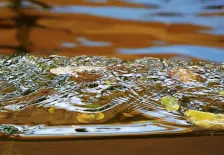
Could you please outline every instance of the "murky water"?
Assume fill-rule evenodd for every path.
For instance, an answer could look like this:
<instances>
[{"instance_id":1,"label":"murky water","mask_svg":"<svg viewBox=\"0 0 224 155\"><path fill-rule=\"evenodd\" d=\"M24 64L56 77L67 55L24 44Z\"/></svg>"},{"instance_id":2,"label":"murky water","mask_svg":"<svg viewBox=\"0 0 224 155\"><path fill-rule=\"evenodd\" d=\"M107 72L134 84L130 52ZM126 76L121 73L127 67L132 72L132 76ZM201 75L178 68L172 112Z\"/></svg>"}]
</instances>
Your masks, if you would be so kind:
<instances>
[{"instance_id":1,"label":"murky water","mask_svg":"<svg viewBox=\"0 0 224 155\"><path fill-rule=\"evenodd\" d=\"M221 0L123 0L88 0L90 1L78 0L74 1L68 0L50 0L46 1L40 0L36 1L32 0L0 0L0 53L4 53L8 54L25 52L36 55L48 55L55 54L68 56L85 55L104 55L110 57L114 56L124 59L134 59L146 56L150 56L190 61L195 60L203 60L219 62L224 62L224 54L223 50L224 44L224 28L224 21L223 12L224 2Z\"/></svg>"}]
</instances>

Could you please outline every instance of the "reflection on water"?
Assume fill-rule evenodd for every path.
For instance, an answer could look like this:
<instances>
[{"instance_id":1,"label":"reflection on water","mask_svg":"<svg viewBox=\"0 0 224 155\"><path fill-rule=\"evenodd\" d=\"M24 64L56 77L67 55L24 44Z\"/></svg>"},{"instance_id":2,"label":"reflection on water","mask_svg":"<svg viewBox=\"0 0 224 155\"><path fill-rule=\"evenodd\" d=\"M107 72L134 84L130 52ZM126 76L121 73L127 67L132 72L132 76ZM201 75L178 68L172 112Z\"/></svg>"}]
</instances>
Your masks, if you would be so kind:
<instances>
[{"instance_id":1,"label":"reflection on water","mask_svg":"<svg viewBox=\"0 0 224 155\"><path fill-rule=\"evenodd\" d=\"M224 113L224 97L222 93L224 89L224 78L223 65L213 63L177 61L171 60L148 58L139 59L134 61L123 61L116 58L94 57L80 56L68 58L63 56L37 57L29 55L10 56L6 55L0 55L1 60L0 67L0 135L1 137L1 131L8 133L19 133L24 138L33 138L41 136L43 138L58 138L91 136L89 137L100 136L146 135L157 134L182 134L192 132L203 129L223 130L223 126L214 128L200 126L191 121L186 112L193 111L200 111L209 112L204 116ZM224 115L217 115L221 122ZM16 125L19 129L11 126L3 125L8 124Z\"/></svg>"},{"instance_id":2,"label":"reflection on water","mask_svg":"<svg viewBox=\"0 0 224 155\"><path fill-rule=\"evenodd\" d=\"M141 136L139 135L144 135L151 134L149 135L161 134L165 135L166 134L176 134L180 133L182 134L190 132L191 130L187 128L181 127L176 127L169 125L150 122L147 122L143 123L122 124L102 125L93 125L71 126L58 126L57 128L50 126L40 126L32 127L33 131L23 134L20 135L20 138L26 139L39 138L37 139L44 138L75 138L83 138L105 136L109 137L118 136L136 135ZM31 130L31 127L27 127L27 130Z\"/></svg>"},{"instance_id":3,"label":"reflection on water","mask_svg":"<svg viewBox=\"0 0 224 155\"><path fill-rule=\"evenodd\" d=\"M68 0L48 0L47 2L42 0L0 0L0 34L0 53L10 54L15 52L20 53L30 53L36 55L49 55L54 54L70 56L81 55L104 55L110 57L119 57L125 59L132 59L146 56L150 56L183 60L204 60L220 62L224 62L224 53L223 49L224 45L224 20L223 13L224 2L220 0L154 0L150 1L146 0L88 0L90 1L78 0L74 1Z\"/></svg>"}]
</instances>

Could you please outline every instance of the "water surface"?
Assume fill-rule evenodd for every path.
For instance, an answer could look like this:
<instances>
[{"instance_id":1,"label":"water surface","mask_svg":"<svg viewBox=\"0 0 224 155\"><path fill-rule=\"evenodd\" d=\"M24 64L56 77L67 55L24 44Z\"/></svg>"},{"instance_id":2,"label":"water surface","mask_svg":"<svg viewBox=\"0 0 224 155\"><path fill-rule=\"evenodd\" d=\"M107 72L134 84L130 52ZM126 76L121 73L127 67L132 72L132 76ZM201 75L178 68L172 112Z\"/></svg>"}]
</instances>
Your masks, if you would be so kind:
<instances>
[{"instance_id":1,"label":"water surface","mask_svg":"<svg viewBox=\"0 0 224 155\"><path fill-rule=\"evenodd\" d=\"M15 138L80 138L105 136L109 137L114 136L119 136L179 134L194 133L200 130L202 135L204 130L224 131L222 123L224 115L217 115L215 121L211 127L198 125L189 118L186 114L189 110L208 112L202 114L206 116L209 114L224 114L224 98L223 94L224 86L224 68L223 64L196 62L179 61L151 58L145 58L132 61L126 61L116 58L109 58L96 56L92 57L85 56L69 57L60 56L36 57L29 55L21 55L15 56L1 55L0 74L0 134ZM19 134L19 137L15 137L15 135Z\"/></svg>"},{"instance_id":2,"label":"water surface","mask_svg":"<svg viewBox=\"0 0 224 155\"><path fill-rule=\"evenodd\" d=\"M134 59L149 56L191 61L198 60L203 60L217 62L224 62L224 54L223 50L224 44L224 20L223 13L224 2L221 0L154 0L150 1L144 0L88 0L90 1L78 0L74 1L68 0L64 1L60 0L37 1L31 0L0 0L0 34L0 53L10 54L15 53L28 53L36 55L49 55L53 54L69 56L84 55L104 55L110 57L118 57L124 59Z\"/></svg>"}]
</instances>

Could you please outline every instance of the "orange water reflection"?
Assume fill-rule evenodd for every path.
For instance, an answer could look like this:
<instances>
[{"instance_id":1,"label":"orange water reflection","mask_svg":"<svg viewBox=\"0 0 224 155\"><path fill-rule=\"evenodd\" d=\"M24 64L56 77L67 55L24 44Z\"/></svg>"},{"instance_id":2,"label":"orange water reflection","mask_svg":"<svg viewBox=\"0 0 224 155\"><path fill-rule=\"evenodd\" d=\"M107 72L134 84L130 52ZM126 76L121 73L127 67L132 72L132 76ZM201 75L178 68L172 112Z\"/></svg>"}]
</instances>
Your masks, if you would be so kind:
<instances>
[{"instance_id":1,"label":"orange water reflection","mask_svg":"<svg viewBox=\"0 0 224 155\"><path fill-rule=\"evenodd\" d=\"M102 55L110 57L118 57L124 59L134 59L149 56L164 58L171 58L189 60L199 60L224 61L221 57L224 56L224 37L220 27L224 26L222 21L217 22L218 24L197 24L193 22L187 22L189 17L189 13L173 12L166 11L164 12L159 10L163 3L153 3L148 4L140 3L132 3L125 1L111 0L105 1L63 0L48 0L47 3L42 0L37 1L30 0L29 3L21 0L12 0L10 7L6 0L1 0L0 27L0 53L7 54L26 52L36 55L48 55L55 54L68 56L85 55ZM131 9L135 12L147 10L156 10L150 16L160 20L135 20L125 19L127 15L122 15L116 12L117 8L125 10L125 8ZM199 11L192 15L197 20L207 21L200 17L208 18L207 23L213 17L218 17L224 21L223 11L216 7L212 4L207 6L207 9L214 9L211 11ZM116 16L111 16L101 10L103 7L109 7L108 11L114 9L114 14L119 14ZM206 48L208 48L207 56L200 54L194 54ZM186 22L177 22L181 18L186 19ZM217 33L206 33L215 29ZM217 0L218 7L222 0ZM171 19L175 21L167 22L166 19ZM80 7L84 7L82 11L78 11ZM177 4L167 4L168 7ZM147 49L143 52L140 50L145 48ZM122 49L128 51L121 53ZM151 50L151 47L156 48L156 50ZM197 3L203 6L203 2ZM92 12L87 10L95 9ZM127 11L123 13L131 13ZM95 14L99 11L99 15ZM195 51L193 47L197 47ZM183 50L180 53L179 49ZM212 58L214 52L214 58Z\"/></svg>"}]
</instances>

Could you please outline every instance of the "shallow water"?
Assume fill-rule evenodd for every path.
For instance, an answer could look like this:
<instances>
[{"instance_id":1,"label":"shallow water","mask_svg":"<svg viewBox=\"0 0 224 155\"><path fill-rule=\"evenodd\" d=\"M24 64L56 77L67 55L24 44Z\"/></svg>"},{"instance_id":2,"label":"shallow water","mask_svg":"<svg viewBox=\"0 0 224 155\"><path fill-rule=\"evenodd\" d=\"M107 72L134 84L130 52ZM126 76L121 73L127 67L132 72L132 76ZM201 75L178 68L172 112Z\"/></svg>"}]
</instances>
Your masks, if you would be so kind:
<instances>
[{"instance_id":1,"label":"shallow water","mask_svg":"<svg viewBox=\"0 0 224 155\"><path fill-rule=\"evenodd\" d=\"M110 57L115 57L128 60L141 58L146 56L191 61L201 61L224 62L224 2L220 0L125 0L91 0L87 1L81 0L50 0L46 1L40 0L36 1L32 0L0 0L0 54L27 54L38 56L61 55L70 57L80 55L98 55ZM180 84L175 82L168 78L167 72L162 71L161 65L155 64L156 60L154 60L150 69L150 78L146 79L149 70L141 66L136 66L137 70L126 70L111 67L110 73L106 73L101 81L105 82L107 74L109 78L115 77L114 83L121 84L113 88L112 93L104 94L104 98L100 98L99 94L106 90L111 83L93 83L92 79L100 77L86 74L78 76L85 77L83 86L82 78L71 82L69 76L61 76L54 78L42 72L44 67L36 63L37 58L20 58L15 64L1 64L5 70L4 74L0 69L0 107L10 113L6 120L3 113L0 117L1 124L15 124L22 132L21 137L26 138L33 137L70 137L140 135L151 134L184 134L192 131L191 124L179 114L171 114L159 106L159 100L162 96L174 93L177 89L170 89ZM217 92L223 88L223 72L210 72L207 67L208 73L201 71L208 80L204 83L200 81L186 85L182 85L184 88L175 94L187 108L219 113L223 113L223 98L217 96ZM88 124L77 122L77 115L83 113L96 113L96 111L104 114L104 119L98 121L96 115L91 115L93 121ZM55 66L50 59L45 62L48 67L68 66L68 58L51 58L58 61ZM98 102L96 107L86 107L90 102ZM125 79L134 81L128 83ZM145 79L138 78L144 75ZM23 112L12 113L18 110ZM65 120L68 114L70 119ZM5 59L1 57L0 63ZM30 108L27 104L35 106ZM103 62L90 65L98 65ZM151 83L145 83L150 79ZM83 91L77 91L77 87ZM56 109L50 109L54 105ZM210 106L209 102L215 105ZM103 65L108 65L105 61ZM115 68L115 73L111 72ZM55 129L53 125L58 125ZM56 113L51 114L52 110ZM135 112L131 113L134 108Z\"/></svg>"},{"instance_id":2,"label":"shallow water","mask_svg":"<svg viewBox=\"0 0 224 155\"><path fill-rule=\"evenodd\" d=\"M46 1L40 0L36 1L32 0L10 0L0 0L0 53L10 54L15 52L20 53L24 52L36 55L49 55L53 54L69 56L84 55L104 55L110 57L114 56L124 59L134 59L149 56L191 61L200 60L219 62L224 62L224 28L224 14L223 10L224 4L223 0L128 0L88 0L90 1L78 0L74 1L70 0L50 0Z\"/></svg>"},{"instance_id":3,"label":"shallow water","mask_svg":"<svg viewBox=\"0 0 224 155\"><path fill-rule=\"evenodd\" d=\"M200 127L194 125L186 118L185 111L192 110L224 114L224 97L220 93L224 88L224 79L223 64L196 62L179 61L151 58L145 58L132 61L123 61L117 58L79 56L75 57L54 56L46 57L37 57L29 55L10 56L6 55L1 55L0 74L0 124L7 124L15 126L0 126L0 131L9 133L9 137L22 139L37 138L47 139L50 138L83 138L104 136L108 137L115 136L124 136L166 134L185 134L194 131L201 131ZM174 96L178 101L179 108L170 110L163 105L162 100L166 96ZM182 74L188 70L188 75L180 76L179 72ZM19 134L19 137L14 137L14 134ZM217 128L217 130L224 128Z\"/></svg>"}]
</instances>

